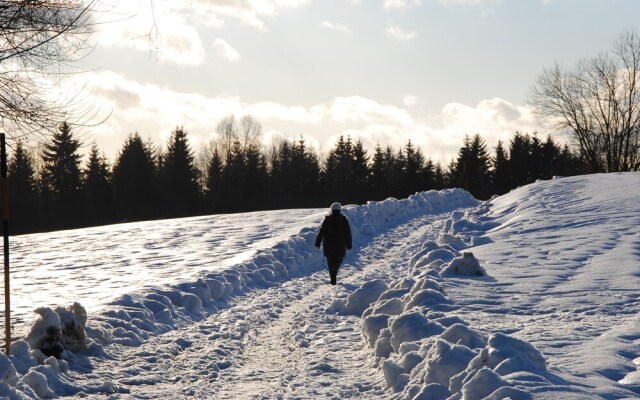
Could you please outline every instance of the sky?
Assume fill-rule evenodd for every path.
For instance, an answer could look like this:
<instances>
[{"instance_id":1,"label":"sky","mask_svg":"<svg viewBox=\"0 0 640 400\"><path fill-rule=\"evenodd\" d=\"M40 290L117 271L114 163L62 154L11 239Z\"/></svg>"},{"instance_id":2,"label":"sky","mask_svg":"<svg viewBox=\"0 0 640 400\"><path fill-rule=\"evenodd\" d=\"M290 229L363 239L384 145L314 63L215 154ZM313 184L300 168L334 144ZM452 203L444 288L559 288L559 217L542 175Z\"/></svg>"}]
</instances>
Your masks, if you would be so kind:
<instances>
[{"instance_id":1,"label":"sky","mask_svg":"<svg viewBox=\"0 0 640 400\"><path fill-rule=\"evenodd\" d=\"M531 87L542 70L556 62L571 67L578 60L608 49L624 30L639 28L640 2L629 0L360 0L212 0L139 1L103 0L91 53L80 62L83 73L72 78L73 89L81 91L107 121L97 126L84 129L85 144L95 141L112 162L128 134L135 132L163 147L172 130L181 125L188 131L194 152L215 137L217 124L226 115L253 115L263 126L265 144L276 138L303 138L321 153L331 148L340 134L363 140L367 148L390 145L398 149L411 140L430 158L446 163L456 154L466 135L481 134L491 149L499 139L508 140L515 131L549 133L536 118L526 99Z\"/></svg>"}]
</instances>

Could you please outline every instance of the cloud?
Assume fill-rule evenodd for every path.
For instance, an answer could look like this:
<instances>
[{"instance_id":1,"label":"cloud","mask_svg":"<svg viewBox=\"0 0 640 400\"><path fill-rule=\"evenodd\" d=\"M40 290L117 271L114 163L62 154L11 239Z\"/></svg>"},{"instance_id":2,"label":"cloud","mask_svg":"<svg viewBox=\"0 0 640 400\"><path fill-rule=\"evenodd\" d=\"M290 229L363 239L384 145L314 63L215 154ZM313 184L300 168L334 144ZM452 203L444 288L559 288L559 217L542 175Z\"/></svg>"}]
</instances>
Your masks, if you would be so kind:
<instances>
[{"instance_id":1,"label":"cloud","mask_svg":"<svg viewBox=\"0 0 640 400\"><path fill-rule=\"evenodd\" d=\"M357 122L358 123L377 123L386 122L405 127L414 125L414 121L411 115L405 110L392 105L384 105L370 99L359 96L349 96L347 97L338 97L333 100L329 108L330 112L330 117L333 121L343 123Z\"/></svg>"},{"instance_id":2,"label":"cloud","mask_svg":"<svg viewBox=\"0 0 640 400\"><path fill-rule=\"evenodd\" d=\"M349 27L345 25L328 21L323 21L320 25L321 27L333 30L335 30L347 33L351 33L351 31Z\"/></svg>"},{"instance_id":3,"label":"cloud","mask_svg":"<svg viewBox=\"0 0 640 400\"><path fill-rule=\"evenodd\" d=\"M267 30L264 18L274 17L280 9L301 7L311 0L225 0L213 1L209 0L141 2L125 0L103 0L96 15L101 19L97 25L97 44L107 47L120 47L155 53L162 62L189 65L198 65L203 63L205 54L200 36L199 31L206 28L220 28L226 24L229 19L234 19L260 30Z\"/></svg>"},{"instance_id":4,"label":"cloud","mask_svg":"<svg viewBox=\"0 0 640 400\"><path fill-rule=\"evenodd\" d=\"M402 101L403 99L403 104L406 106L413 106L417 104L418 102L418 100L416 96L407 94L409 95L407 95L403 96Z\"/></svg>"},{"instance_id":5,"label":"cloud","mask_svg":"<svg viewBox=\"0 0 640 400\"><path fill-rule=\"evenodd\" d=\"M466 135L480 134L491 148L501 139L507 142L516 130L527 132L541 131L530 107L517 105L500 98L486 99L473 106L452 101L434 114L419 114L416 108L407 109L405 104L420 100L412 96L404 97L405 105L386 104L358 95L336 97L325 102L307 106L266 101L249 103L236 96L222 95L208 96L198 93L178 92L159 85L138 82L112 72L92 72L76 79L77 88L88 90L88 99L100 109L104 115L111 113L111 117L104 123L91 129L88 133L94 135L100 147L113 159L128 134L137 130L144 138L148 137L157 145L164 145L171 130L181 124L189 131L191 144L195 150L214 136L217 123L226 115L233 114L239 117L250 114L263 124L266 140L272 137L285 137L297 140L302 134L311 145L330 148L340 134L362 139L365 145L372 150L377 143L400 149L410 140L435 161L449 162L457 153Z\"/></svg>"},{"instance_id":6,"label":"cloud","mask_svg":"<svg viewBox=\"0 0 640 400\"><path fill-rule=\"evenodd\" d=\"M232 62L238 61L240 59L240 55L238 51L231 46L224 40L218 37L214 42L214 48L224 57L229 61Z\"/></svg>"},{"instance_id":7,"label":"cloud","mask_svg":"<svg viewBox=\"0 0 640 400\"><path fill-rule=\"evenodd\" d=\"M384 0L383 7L386 9L400 9L409 7L413 6L417 6L421 5L421 0Z\"/></svg>"},{"instance_id":8,"label":"cloud","mask_svg":"<svg viewBox=\"0 0 640 400\"><path fill-rule=\"evenodd\" d=\"M387 27L386 32L395 38L406 41L411 40L416 37L416 33L414 32L407 32L403 31L399 26L392 24Z\"/></svg>"}]
</instances>

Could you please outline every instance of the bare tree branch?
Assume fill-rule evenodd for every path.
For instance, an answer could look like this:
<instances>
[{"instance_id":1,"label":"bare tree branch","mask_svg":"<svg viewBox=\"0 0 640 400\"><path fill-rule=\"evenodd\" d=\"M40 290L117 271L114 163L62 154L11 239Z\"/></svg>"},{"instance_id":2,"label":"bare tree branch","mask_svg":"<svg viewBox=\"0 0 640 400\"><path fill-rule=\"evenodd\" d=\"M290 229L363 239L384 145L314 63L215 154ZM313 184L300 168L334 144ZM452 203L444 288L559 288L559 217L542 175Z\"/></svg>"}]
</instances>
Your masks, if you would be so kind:
<instances>
[{"instance_id":1,"label":"bare tree branch","mask_svg":"<svg viewBox=\"0 0 640 400\"><path fill-rule=\"evenodd\" d=\"M62 79L68 74L64 71L72 63L81 59L88 51L90 47L88 41L95 25L92 18L99 0L0 0L0 122L2 126L12 138L37 137L45 132L54 130L65 120L71 125L82 125L93 119L97 112L80 97L66 98L63 93L53 97L55 91L60 92Z\"/></svg>"},{"instance_id":2,"label":"bare tree branch","mask_svg":"<svg viewBox=\"0 0 640 400\"><path fill-rule=\"evenodd\" d=\"M579 61L573 70L565 70L556 64L553 68L544 69L532 88L530 100L541 117L553 126L561 130L570 132L581 153L588 162L593 172L610 172L638 170L640 165L640 92L638 88L640 77L640 36L634 31L623 32L611 51L592 58Z\"/></svg>"}]
</instances>

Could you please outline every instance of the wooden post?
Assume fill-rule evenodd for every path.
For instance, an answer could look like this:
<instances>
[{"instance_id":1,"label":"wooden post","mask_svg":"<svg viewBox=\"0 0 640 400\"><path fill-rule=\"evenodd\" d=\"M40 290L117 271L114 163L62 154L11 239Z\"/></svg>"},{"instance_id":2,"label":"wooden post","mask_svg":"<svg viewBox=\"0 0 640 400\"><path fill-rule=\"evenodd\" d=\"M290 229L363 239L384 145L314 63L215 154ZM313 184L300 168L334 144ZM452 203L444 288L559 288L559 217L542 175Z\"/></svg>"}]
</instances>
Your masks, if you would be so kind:
<instances>
[{"instance_id":1,"label":"wooden post","mask_svg":"<svg viewBox=\"0 0 640 400\"><path fill-rule=\"evenodd\" d=\"M6 142L5 133L0 133L1 177L2 203L2 217L3 237L4 259L4 272L5 304L5 345L6 355L10 354L11 344L10 294L9 256L9 232L8 228L9 210L8 184L7 175L7 165Z\"/></svg>"}]
</instances>

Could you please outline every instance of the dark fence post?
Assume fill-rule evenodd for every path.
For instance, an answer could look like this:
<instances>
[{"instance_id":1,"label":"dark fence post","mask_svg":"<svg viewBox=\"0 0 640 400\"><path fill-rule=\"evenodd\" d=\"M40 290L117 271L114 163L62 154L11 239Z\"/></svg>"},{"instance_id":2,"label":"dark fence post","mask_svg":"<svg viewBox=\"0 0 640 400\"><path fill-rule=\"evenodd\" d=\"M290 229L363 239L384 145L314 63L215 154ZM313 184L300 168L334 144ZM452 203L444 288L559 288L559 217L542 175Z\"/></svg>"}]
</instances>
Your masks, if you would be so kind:
<instances>
[{"instance_id":1,"label":"dark fence post","mask_svg":"<svg viewBox=\"0 0 640 400\"><path fill-rule=\"evenodd\" d=\"M3 242L4 252L4 277L5 299L5 345L6 355L10 354L11 345L10 302L10 286L9 263L9 232L8 228L9 210L8 182L7 177L7 165L6 142L5 133L0 133L1 173L2 207Z\"/></svg>"}]
</instances>

